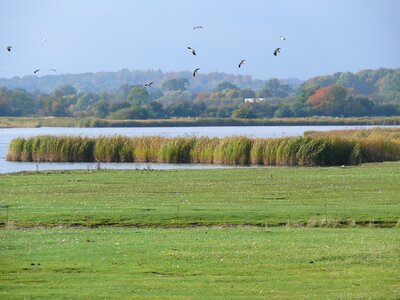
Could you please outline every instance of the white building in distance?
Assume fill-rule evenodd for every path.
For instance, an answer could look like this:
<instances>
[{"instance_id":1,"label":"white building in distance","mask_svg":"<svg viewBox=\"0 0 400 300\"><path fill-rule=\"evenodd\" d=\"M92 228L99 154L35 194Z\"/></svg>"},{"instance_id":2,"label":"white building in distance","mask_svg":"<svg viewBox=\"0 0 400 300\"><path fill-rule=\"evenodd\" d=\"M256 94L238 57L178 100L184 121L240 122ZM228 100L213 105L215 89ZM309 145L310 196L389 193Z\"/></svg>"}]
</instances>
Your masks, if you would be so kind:
<instances>
[{"instance_id":1,"label":"white building in distance","mask_svg":"<svg viewBox=\"0 0 400 300\"><path fill-rule=\"evenodd\" d=\"M264 101L268 98L245 98L245 102L251 103Z\"/></svg>"}]
</instances>

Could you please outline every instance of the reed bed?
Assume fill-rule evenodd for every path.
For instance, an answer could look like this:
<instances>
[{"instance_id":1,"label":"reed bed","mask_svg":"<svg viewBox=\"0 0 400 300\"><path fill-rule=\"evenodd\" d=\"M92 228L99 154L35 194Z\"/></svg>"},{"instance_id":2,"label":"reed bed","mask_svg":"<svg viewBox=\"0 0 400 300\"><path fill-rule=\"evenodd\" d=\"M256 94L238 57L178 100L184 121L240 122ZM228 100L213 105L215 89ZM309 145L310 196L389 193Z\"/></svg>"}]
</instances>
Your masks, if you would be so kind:
<instances>
[{"instance_id":1,"label":"reed bed","mask_svg":"<svg viewBox=\"0 0 400 300\"><path fill-rule=\"evenodd\" d=\"M363 162L377 162L393 160L400 160L400 129L396 128L371 128L373 129L351 130L338 130L326 132L308 131L304 135L311 138L326 137L358 143L358 149L354 149L359 151Z\"/></svg>"},{"instance_id":2,"label":"reed bed","mask_svg":"<svg viewBox=\"0 0 400 300\"><path fill-rule=\"evenodd\" d=\"M139 162L157 162L159 158L159 150L161 146L165 139L157 136L151 137L143 137L131 138L133 145L132 149L133 153L134 161Z\"/></svg>"},{"instance_id":3,"label":"reed bed","mask_svg":"<svg viewBox=\"0 0 400 300\"><path fill-rule=\"evenodd\" d=\"M68 136L64 137L48 136L41 136L37 137L24 139L25 138L19 138L15 139L11 142L7 156L7 160L16 161L56 162L84 162L93 161L94 147L95 143L94 139L79 137L74 137Z\"/></svg>"},{"instance_id":4,"label":"reed bed","mask_svg":"<svg viewBox=\"0 0 400 300\"><path fill-rule=\"evenodd\" d=\"M327 136L336 137L340 137L350 139L363 139L371 137L378 138L385 138L395 140L400 140L400 128L385 128L378 127L369 129L349 130L343 130L321 131L305 131L304 136L314 137Z\"/></svg>"},{"instance_id":5,"label":"reed bed","mask_svg":"<svg viewBox=\"0 0 400 300\"><path fill-rule=\"evenodd\" d=\"M400 140L394 132L390 138L386 135L368 134L364 133L364 137L360 137L355 133L345 135L329 133L325 135L318 133L307 133L304 137L266 138L250 138L243 136L235 136L223 138L193 137L183 137L169 138L156 136L142 137L131 137L117 136L107 137L103 136L95 138L62 136L40 136L29 138L17 138L11 142L7 156L8 161L63 162L138 162L183 163L211 163L237 165L268 165L291 166L320 166L355 165L365 162L377 162L393 160L400 160Z\"/></svg>"},{"instance_id":6,"label":"reed bed","mask_svg":"<svg viewBox=\"0 0 400 300\"><path fill-rule=\"evenodd\" d=\"M191 155L191 162L196 163L214 163L214 153L217 146L220 140L219 138L200 137L195 139L195 142L191 150L190 157Z\"/></svg>"},{"instance_id":7,"label":"reed bed","mask_svg":"<svg viewBox=\"0 0 400 300\"><path fill-rule=\"evenodd\" d=\"M220 139L214 151L214 162L221 164L235 164L244 165L249 164L251 160L250 156L252 145L254 140L246 137L239 136L235 137L229 137Z\"/></svg>"},{"instance_id":8,"label":"reed bed","mask_svg":"<svg viewBox=\"0 0 400 300\"><path fill-rule=\"evenodd\" d=\"M94 143L94 150L93 157L95 161L104 162L134 162L132 147L133 147L131 139L128 139L121 136L115 136L113 137L100 137L95 140L91 139Z\"/></svg>"}]
</instances>

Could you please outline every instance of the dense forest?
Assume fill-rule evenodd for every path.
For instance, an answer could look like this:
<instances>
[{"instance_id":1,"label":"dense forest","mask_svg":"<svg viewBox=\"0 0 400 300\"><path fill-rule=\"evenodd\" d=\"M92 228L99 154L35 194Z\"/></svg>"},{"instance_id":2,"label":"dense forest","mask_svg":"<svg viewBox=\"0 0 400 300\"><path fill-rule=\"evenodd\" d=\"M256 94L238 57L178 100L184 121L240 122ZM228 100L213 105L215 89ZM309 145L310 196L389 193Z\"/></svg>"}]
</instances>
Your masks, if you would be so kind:
<instances>
[{"instance_id":1,"label":"dense forest","mask_svg":"<svg viewBox=\"0 0 400 300\"><path fill-rule=\"evenodd\" d=\"M378 69L361 71L357 73L346 72L312 78L305 82L294 79L285 80L273 79L266 81L254 80L249 76L238 76L219 73L201 74L194 79L189 72L164 73L160 71L133 71L123 70L119 72L76 74L78 75L57 75L40 77L30 76L20 78L0 79L0 116L61 116L86 117L90 116L114 119L155 119L180 117L253 118L326 116L348 117L359 116L400 116L400 69ZM151 81L155 82L150 88L143 85ZM254 98L255 102L245 102L245 98Z\"/></svg>"}]
</instances>

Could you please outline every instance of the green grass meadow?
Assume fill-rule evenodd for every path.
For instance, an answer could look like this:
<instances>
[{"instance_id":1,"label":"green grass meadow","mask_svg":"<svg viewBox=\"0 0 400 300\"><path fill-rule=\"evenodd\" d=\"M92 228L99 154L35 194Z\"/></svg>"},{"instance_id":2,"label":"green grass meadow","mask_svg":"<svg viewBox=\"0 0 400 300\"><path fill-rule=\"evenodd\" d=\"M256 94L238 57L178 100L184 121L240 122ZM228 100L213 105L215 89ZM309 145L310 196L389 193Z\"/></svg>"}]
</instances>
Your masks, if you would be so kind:
<instances>
[{"instance_id":1,"label":"green grass meadow","mask_svg":"<svg viewBox=\"0 0 400 300\"><path fill-rule=\"evenodd\" d=\"M328 221L337 226L341 222L348 224L360 222L385 222L392 226L399 221L400 211L400 163L388 163L368 164L356 167L302 168L245 168L210 170L191 170L147 171L143 170L107 171L54 171L0 176L0 192L1 202L9 207L0 209L0 223L19 226L79 225L86 226L113 225L118 226L146 226L171 227L193 225L285 225L307 224L318 226Z\"/></svg>"},{"instance_id":2,"label":"green grass meadow","mask_svg":"<svg viewBox=\"0 0 400 300\"><path fill-rule=\"evenodd\" d=\"M400 299L400 162L386 162L350 167L239 168L212 170L185 170L153 171L149 170L99 171L50 171L0 175L0 299L268 299Z\"/></svg>"},{"instance_id":3,"label":"green grass meadow","mask_svg":"<svg viewBox=\"0 0 400 300\"><path fill-rule=\"evenodd\" d=\"M245 228L137 229L131 228L100 228L96 229L49 229L7 230L1 231L1 279L0 298L5 299L103 299L112 298L125 299L129 298L150 299L158 298L199 299L266 299L270 298L293 299L396 299L400 298L399 271L400 236L397 228L362 228L333 229L321 228L275 228L271 229Z\"/></svg>"}]
</instances>

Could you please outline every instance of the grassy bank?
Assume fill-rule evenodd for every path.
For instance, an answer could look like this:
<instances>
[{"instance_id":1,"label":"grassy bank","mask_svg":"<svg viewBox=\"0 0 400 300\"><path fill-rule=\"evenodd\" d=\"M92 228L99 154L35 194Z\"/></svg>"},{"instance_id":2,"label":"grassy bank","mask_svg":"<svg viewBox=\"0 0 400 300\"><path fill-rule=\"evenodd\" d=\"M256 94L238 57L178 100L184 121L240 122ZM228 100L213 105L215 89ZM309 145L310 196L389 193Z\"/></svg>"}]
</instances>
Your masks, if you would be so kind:
<instances>
[{"instance_id":1,"label":"grassy bank","mask_svg":"<svg viewBox=\"0 0 400 300\"><path fill-rule=\"evenodd\" d=\"M45 172L11 175L0 175L0 197L2 206L8 205L8 208L0 208L0 224L12 226L95 226L110 225L117 226L184 227L202 225L224 226L229 225L334 227L369 226L398 226L400 211L399 195L400 163L365 164L360 167L300 168L267 168L204 170L156 171L97 171Z\"/></svg>"},{"instance_id":2,"label":"grassy bank","mask_svg":"<svg viewBox=\"0 0 400 300\"><path fill-rule=\"evenodd\" d=\"M167 119L145 120L116 120L92 118L79 118L57 117L36 118L22 117L15 118L7 117L0 117L0 128L21 127L176 127L199 126L277 126L324 125L400 125L400 117L370 117L348 118L320 117L296 118L251 119L210 118L198 119L183 118L181 119Z\"/></svg>"},{"instance_id":3,"label":"grassy bank","mask_svg":"<svg viewBox=\"0 0 400 300\"><path fill-rule=\"evenodd\" d=\"M310 299L396 299L400 297L398 264L400 257L399 221L400 211L400 162L363 164L359 167L299 168L265 168L164 171L53 171L0 175L0 299L69 299L128 298L151 299L157 298L204 299L225 298L260 299Z\"/></svg>"},{"instance_id":4,"label":"grassy bank","mask_svg":"<svg viewBox=\"0 0 400 300\"><path fill-rule=\"evenodd\" d=\"M7 156L7 160L14 161L57 162L144 162L167 163L209 163L247 165L323 166L342 165L356 165L362 163L400 160L400 129L386 129L384 130L369 130L340 134L308 132L305 137L269 138L251 138L238 136L222 138L192 137L182 137L170 138L153 136L145 137L127 137L119 136L90 138L86 137L48 136L41 136L29 138L17 138L11 142Z\"/></svg>"},{"instance_id":5,"label":"grassy bank","mask_svg":"<svg viewBox=\"0 0 400 300\"><path fill-rule=\"evenodd\" d=\"M399 230L363 228L345 229L252 229L248 228L230 229L130 229L103 228L91 230L68 229L0 230L1 269L0 276L1 283L0 294L1 299L88 299L111 298L126 299L130 298L151 299L159 298L190 299L276 299L396 299L400 297L398 264L400 249Z\"/></svg>"}]
</instances>

